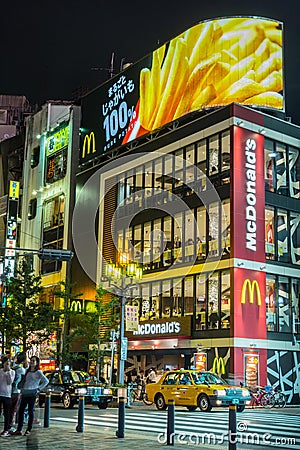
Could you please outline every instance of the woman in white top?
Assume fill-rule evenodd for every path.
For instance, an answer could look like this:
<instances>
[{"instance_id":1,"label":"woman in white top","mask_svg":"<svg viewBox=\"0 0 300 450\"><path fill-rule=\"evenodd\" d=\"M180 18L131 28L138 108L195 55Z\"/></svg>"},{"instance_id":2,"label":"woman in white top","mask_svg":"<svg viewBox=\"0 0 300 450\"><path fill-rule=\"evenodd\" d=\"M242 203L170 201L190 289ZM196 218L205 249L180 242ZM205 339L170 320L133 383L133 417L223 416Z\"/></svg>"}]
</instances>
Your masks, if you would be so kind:
<instances>
[{"instance_id":1,"label":"woman in white top","mask_svg":"<svg viewBox=\"0 0 300 450\"><path fill-rule=\"evenodd\" d=\"M3 356L2 363L3 367L0 371L0 406L3 405L4 421L4 429L0 436L3 437L9 436L8 429L9 431L9 416L11 397L12 388L12 384L14 380L15 375L15 371L11 369L9 356Z\"/></svg>"},{"instance_id":2,"label":"woman in white top","mask_svg":"<svg viewBox=\"0 0 300 450\"><path fill-rule=\"evenodd\" d=\"M19 409L19 417L17 430L12 434L17 435L21 435L24 421L24 412L27 405L28 405L28 420L27 429L24 435L29 435L31 431L34 418L34 407L36 398L38 391L44 389L47 385L50 382L39 368L40 361L37 356L32 356L30 360L29 367L26 372L23 384L21 388L21 401Z\"/></svg>"}]
</instances>

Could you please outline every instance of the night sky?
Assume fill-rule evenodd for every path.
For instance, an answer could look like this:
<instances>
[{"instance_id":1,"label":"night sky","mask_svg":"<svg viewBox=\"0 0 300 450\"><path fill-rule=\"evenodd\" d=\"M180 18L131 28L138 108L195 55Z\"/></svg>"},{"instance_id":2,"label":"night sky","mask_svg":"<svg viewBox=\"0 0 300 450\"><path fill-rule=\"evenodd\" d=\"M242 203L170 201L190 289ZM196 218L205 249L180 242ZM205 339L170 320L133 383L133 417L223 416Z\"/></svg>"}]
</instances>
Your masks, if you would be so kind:
<instances>
[{"instance_id":1,"label":"night sky","mask_svg":"<svg viewBox=\"0 0 300 450\"><path fill-rule=\"evenodd\" d=\"M25 95L31 103L43 104L46 100L71 100L80 89L92 89L108 79L111 57L114 52L114 71L119 73L121 62L136 62L156 48L202 20L234 15L251 15L271 18L284 22L284 48L286 103L286 115L292 117L292 122L300 125L300 58L299 44L300 24L300 4L290 0L283 1L261 0L242 1L230 0L203 1L199 0L154 0L145 2L133 0L129 2L118 0L114 2L95 1L63 0L48 2L33 0L26 2L17 0L13 2L6 1L1 8L1 51L0 94ZM97 68L102 70L91 70Z\"/></svg>"}]
</instances>

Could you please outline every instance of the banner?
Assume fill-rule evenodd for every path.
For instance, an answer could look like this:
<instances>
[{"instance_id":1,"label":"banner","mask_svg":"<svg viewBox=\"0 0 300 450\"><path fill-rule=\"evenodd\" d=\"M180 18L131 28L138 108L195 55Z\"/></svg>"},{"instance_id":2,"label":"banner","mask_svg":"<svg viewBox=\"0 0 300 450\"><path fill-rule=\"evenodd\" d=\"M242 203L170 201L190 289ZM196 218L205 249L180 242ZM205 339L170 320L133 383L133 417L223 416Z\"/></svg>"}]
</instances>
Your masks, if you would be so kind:
<instances>
[{"instance_id":1,"label":"banner","mask_svg":"<svg viewBox=\"0 0 300 450\"><path fill-rule=\"evenodd\" d=\"M230 104L234 102L243 105L284 110L282 39L282 23L275 20L255 17L230 17L201 22L168 42L82 98L81 149L80 165L111 149L130 142L146 133L150 133L179 118L194 111L205 110ZM92 137L94 132L95 145L91 145Z\"/></svg>"},{"instance_id":2,"label":"banner","mask_svg":"<svg viewBox=\"0 0 300 450\"><path fill-rule=\"evenodd\" d=\"M206 353L202 352L204 353L195 353L194 356L194 365L196 370L202 371L206 371L207 369L207 357Z\"/></svg>"},{"instance_id":3,"label":"banner","mask_svg":"<svg viewBox=\"0 0 300 450\"><path fill-rule=\"evenodd\" d=\"M126 305L125 308L125 330L128 331L136 331L138 330L139 320L138 311L139 313L139 307L137 306Z\"/></svg>"}]
</instances>

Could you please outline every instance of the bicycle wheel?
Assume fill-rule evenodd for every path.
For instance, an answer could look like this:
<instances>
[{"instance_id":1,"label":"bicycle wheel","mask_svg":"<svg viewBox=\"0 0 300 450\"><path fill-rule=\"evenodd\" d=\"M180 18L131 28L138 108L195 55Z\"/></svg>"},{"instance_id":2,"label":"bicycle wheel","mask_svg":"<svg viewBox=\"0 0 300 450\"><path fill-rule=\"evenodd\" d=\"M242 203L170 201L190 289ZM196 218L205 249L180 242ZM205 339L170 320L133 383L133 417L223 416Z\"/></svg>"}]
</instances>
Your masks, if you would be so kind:
<instances>
[{"instance_id":1,"label":"bicycle wheel","mask_svg":"<svg viewBox=\"0 0 300 450\"><path fill-rule=\"evenodd\" d=\"M276 405L277 406L281 408L285 407L286 405L286 397L284 393L280 392L278 394L277 392Z\"/></svg>"},{"instance_id":2,"label":"bicycle wheel","mask_svg":"<svg viewBox=\"0 0 300 450\"><path fill-rule=\"evenodd\" d=\"M261 405L265 408L271 408L275 406L275 402L276 403L274 394L269 394L267 393L263 395L260 401Z\"/></svg>"},{"instance_id":3,"label":"bicycle wheel","mask_svg":"<svg viewBox=\"0 0 300 450\"><path fill-rule=\"evenodd\" d=\"M148 406L152 405L154 403L150 401L149 402L147 394L145 393L144 392L142 399L144 403Z\"/></svg>"}]
</instances>

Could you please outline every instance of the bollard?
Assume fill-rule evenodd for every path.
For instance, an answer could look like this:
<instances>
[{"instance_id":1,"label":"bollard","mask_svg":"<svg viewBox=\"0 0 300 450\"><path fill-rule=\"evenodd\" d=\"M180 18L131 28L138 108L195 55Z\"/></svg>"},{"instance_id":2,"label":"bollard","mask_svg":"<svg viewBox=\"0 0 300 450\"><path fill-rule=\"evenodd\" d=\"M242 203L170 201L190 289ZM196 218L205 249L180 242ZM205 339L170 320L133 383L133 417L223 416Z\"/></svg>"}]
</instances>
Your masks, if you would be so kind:
<instances>
[{"instance_id":1,"label":"bollard","mask_svg":"<svg viewBox=\"0 0 300 450\"><path fill-rule=\"evenodd\" d=\"M169 445L174 446L174 442L175 424L175 401L174 399L170 399L169 401L168 399L168 406L167 425L167 445Z\"/></svg>"},{"instance_id":2,"label":"bollard","mask_svg":"<svg viewBox=\"0 0 300 450\"><path fill-rule=\"evenodd\" d=\"M76 431L79 432L83 432L84 430L84 396L79 396L78 415L78 423L76 427Z\"/></svg>"},{"instance_id":3,"label":"bollard","mask_svg":"<svg viewBox=\"0 0 300 450\"><path fill-rule=\"evenodd\" d=\"M125 407L126 399L125 397L121 397L119 398L118 417L118 428L116 432L116 436L119 438L124 438L125 420Z\"/></svg>"},{"instance_id":4,"label":"bollard","mask_svg":"<svg viewBox=\"0 0 300 450\"><path fill-rule=\"evenodd\" d=\"M45 400L44 417L44 428L49 428L50 424L50 411L51 397L51 393L49 392L47 393L46 394Z\"/></svg>"},{"instance_id":5,"label":"bollard","mask_svg":"<svg viewBox=\"0 0 300 450\"><path fill-rule=\"evenodd\" d=\"M228 450L236 450L237 446L237 436L236 429L237 431L236 416L236 405L230 405L229 408L229 423L228 442Z\"/></svg>"}]
</instances>

